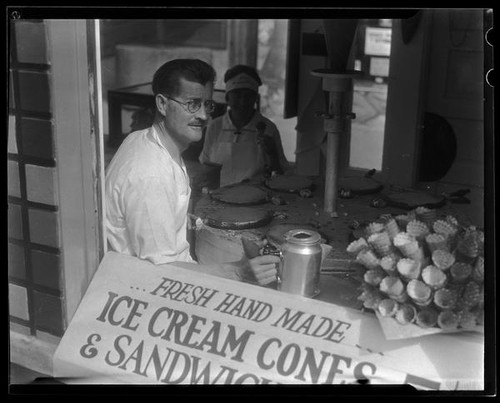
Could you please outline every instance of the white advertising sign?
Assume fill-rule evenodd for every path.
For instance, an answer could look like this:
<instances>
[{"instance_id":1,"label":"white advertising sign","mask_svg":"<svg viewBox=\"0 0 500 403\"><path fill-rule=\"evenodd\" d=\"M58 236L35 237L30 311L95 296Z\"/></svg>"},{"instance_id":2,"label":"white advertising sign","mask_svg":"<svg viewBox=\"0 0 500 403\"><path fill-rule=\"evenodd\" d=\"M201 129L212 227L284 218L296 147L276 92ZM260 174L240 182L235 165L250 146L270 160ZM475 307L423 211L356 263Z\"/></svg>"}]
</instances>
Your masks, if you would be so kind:
<instances>
[{"instance_id":1,"label":"white advertising sign","mask_svg":"<svg viewBox=\"0 0 500 403\"><path fill-rule=\"evenodd\" d=\"M482 345L466 338L456 343L449 342L454 336L435 337L434 343L429 339L386 341L375 317L350 309L269 289L212 276L168 265L156 266L132 257L109 252L104 258L59 345L54 358L54 376L67 383L248 384L335 384L356 383L361 380L376 384L411 384L418 388L439 390L474 384L474 388L482 388Z\"/></svg>"}]
</instances>

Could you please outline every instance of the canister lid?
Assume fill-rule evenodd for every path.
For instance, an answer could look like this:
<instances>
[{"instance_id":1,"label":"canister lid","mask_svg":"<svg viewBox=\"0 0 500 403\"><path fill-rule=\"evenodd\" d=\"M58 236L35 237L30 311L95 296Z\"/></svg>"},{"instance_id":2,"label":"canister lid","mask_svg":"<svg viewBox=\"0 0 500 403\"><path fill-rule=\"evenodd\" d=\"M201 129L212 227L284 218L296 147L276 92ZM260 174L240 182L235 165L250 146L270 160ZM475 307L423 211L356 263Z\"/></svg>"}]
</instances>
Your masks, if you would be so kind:
<instances>
[{"instance_id":1,"label":"canister lid","mask_svg":"<svg viewBox=\"0 0 500 403\"><path fill-rule=\"evenodd\" d=\"M320 242L321 238L320 234L318 232L307 229L302 229L294 229L289 231L285 233L284 237L287 242L298 244L312 244Z\"/></svg>"}]
</instances>

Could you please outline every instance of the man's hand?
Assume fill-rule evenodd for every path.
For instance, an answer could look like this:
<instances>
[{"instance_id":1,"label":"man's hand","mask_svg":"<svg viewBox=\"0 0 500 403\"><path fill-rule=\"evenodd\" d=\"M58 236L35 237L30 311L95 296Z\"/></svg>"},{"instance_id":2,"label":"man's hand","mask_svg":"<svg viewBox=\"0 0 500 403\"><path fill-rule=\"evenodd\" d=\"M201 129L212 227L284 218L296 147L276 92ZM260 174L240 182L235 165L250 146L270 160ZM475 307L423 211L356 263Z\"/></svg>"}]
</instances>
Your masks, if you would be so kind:
<instances>
[{"instance_id":1,"label":"man's hand","mask_svg":"<svg viewBox=\"0 0 500 403\"><path fill-rule=\"evenodd\" d=\"M247 276L249 275L255 279L259 285L267 285L272 283L276 281L277 276L278 272L278 265L281 259L277 256L271 255L264 255L262 256L257 256L252 259L248 260L248 268L244 267Z\"/></svg>"},{"instance_id":2,"label":"man's hand","mask_svg":"<svg viewBox=\"0 0 500 403\"><path fill-rule=\"evenodd\" d=\"M254 283L264 286L273 283L277 278L277 266L280 262L280 258L273 255L260 255L260 250L264 247L267 242L266 238L257 242L251 241L243 237L241 239L245 255L239 263L239 269L238 271L242 281Z\"/></svg>"},{"instance_id":3,"label":"man's hand","mask_svg":"<svg viewBox=\"0 0 500 403\"><path fill-rule=\"evenodd\" d=\"M261 286L264 286L275 282L277 278L277 266L280 261L279 257L272 255L265 255L247 259L245 256L239 263L239 274L243 282L256 283Z\"/></svg>"}]
</instances>

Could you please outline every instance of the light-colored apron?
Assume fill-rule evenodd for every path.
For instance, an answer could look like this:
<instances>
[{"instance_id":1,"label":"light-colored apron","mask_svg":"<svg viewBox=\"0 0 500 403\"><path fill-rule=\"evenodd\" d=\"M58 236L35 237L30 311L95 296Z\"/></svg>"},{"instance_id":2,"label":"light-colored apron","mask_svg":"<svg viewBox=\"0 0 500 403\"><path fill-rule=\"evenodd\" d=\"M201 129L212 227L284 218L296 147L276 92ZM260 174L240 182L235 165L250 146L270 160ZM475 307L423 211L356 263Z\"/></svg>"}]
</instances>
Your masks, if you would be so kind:
<instances>
[{"instance_id":1,"label":"light-colored apron","mask_svg":"<svg viewBox=\"0 0 500 403\"><path fill-rule=\"evenodd\" d=\"M234 183L240 182L257 174L263 169L264 164L261 149L254 141L247 141L245 142L222 142L218 144L217 155L227 155L231 156L222 162L221 177L221 186L225 186Z\"/></svg>"}]
</instances>

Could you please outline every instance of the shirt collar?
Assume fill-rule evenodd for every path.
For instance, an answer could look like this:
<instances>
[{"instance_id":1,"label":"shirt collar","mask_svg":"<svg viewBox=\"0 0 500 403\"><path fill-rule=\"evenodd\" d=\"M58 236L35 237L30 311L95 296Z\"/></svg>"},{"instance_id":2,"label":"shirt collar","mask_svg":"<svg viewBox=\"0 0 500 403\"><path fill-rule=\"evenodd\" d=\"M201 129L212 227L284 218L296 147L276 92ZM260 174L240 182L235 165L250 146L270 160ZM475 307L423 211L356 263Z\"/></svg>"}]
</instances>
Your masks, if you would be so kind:
<instances>
[{"instance_id":1,"label":"shirt collar","mask_svg":"<svg viewBox=\"0 0 500 403\"><path fill-rule=\"evenodd\" d=\"M171 159L175 162L167 148L165 147L160 138L160 134L159 131L155 125L154 123L150 128L149 131L150 136L153 142L157 144L160 148L164 150ZM181 161L180 167L184 170L185 169L185 165L184 161L181 156L180 162Z\"/></svg>"},{"instance_id":2,"label":"shirt collar","mask_svg":"<svg viewBox=\"0 0 500 403\"><path fill-rule=\"evenodd\" d=\"M255 111L251 119L244 127L239 130L242 132L256 132L255 126L258 120L259 120L263 117L262 116L259 111ZM231 119L229 113L229 109L224 115L223 119L225 120L224 123L224 131L229 131L236 132L236 128Z\"/></svg>"},{"instance_id":3,"label":"shirt collar","mask_svg":"<svg viewBox=\"0 0 500 403\"><path fill-rule=\"evenodd\" d=\"M152 140L155 143L161 148L167 152L169 152L168 151L161 141L159 132L158 131L154 123L150 128L149 132Z\"/></svg>"}]
</instances>

